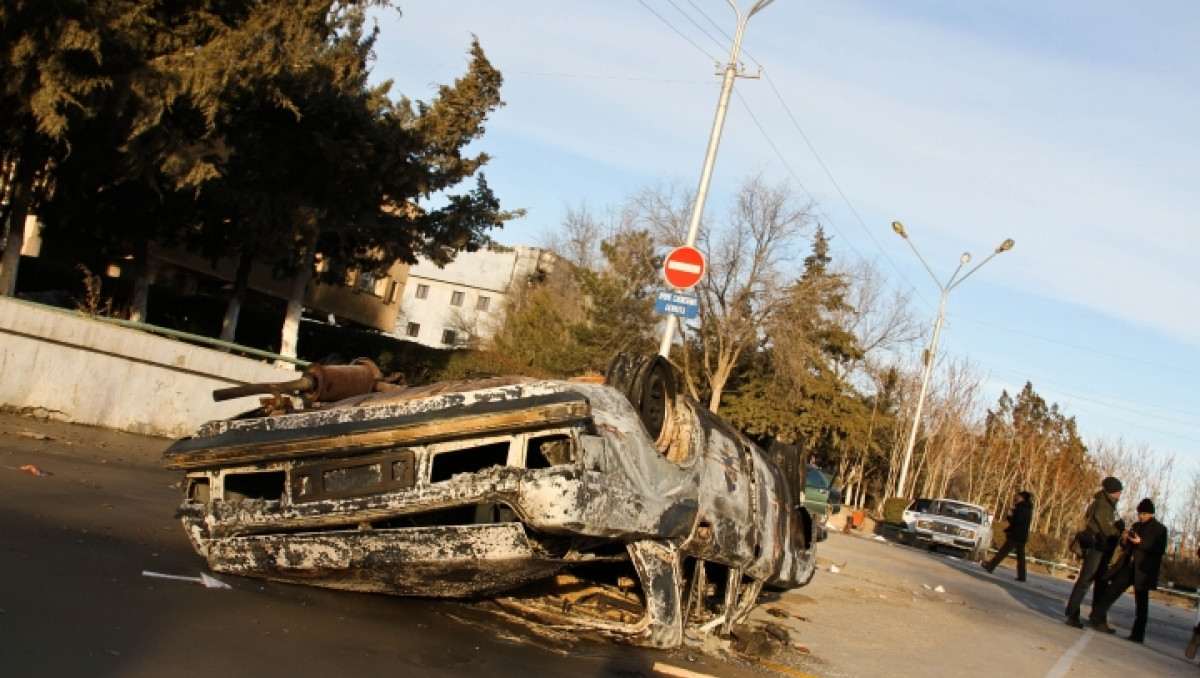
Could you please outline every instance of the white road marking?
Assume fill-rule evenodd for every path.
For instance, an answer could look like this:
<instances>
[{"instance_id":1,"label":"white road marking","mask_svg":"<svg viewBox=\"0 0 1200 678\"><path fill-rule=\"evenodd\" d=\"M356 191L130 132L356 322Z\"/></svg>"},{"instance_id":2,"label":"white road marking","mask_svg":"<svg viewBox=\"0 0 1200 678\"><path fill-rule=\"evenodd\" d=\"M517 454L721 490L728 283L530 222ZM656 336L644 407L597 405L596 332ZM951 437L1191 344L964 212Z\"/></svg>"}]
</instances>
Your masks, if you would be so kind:
<instances>
[{"instance_id":1,"label":"white road marking","mask_svg":"<svg viewBox=\"0 0 1200 678\"><path fill-rule=\"evenodd\" d=\"M651 669L655 672L676 678L716 678L712 675L695 672L690 670L659 662L656 662Z\"/></svg>"},{"instance_id":2,"label":"white road marking","mask_svg":"<svg viewBox=\"0 0 1200 678\"><path fill-rule=\"evenodd\" d=\"M1044 678L1061 678L1069 672L1075 659L1079 656L1094 634L1093 630L1089 629L1084 631L1082 637L1070 648L1063 654L1055 665L1050 670Z\"/></svg>"}]
</instances>

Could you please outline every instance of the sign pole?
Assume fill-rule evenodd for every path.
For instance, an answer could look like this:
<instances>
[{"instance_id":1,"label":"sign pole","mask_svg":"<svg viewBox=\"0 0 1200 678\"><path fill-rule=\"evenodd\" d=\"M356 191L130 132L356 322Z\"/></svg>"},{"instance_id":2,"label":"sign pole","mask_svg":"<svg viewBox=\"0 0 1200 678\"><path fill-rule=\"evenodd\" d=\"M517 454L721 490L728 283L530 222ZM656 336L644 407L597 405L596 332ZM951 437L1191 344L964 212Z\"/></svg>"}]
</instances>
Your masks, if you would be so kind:
<instances>
[{"instance_id":1,"label":"sign pole","mask_svg":"<svg viewBox=\"0 0 1200 678\"><path fill-rule=\"evenodd\" d=\"M691 247L695 244L713 170L735 77L738 75L738 59L742 39L746 24L753 15L775 0L758 0L748 13L743 17L733 0L728 0L737 15L738 24L730 54L729 60L724 69L724 79L703 168L691 217L685 245ZM671 343L677 328L677 316L671 315L667 318L658 355L669 357Z\"/></svg>"}]
</instances>

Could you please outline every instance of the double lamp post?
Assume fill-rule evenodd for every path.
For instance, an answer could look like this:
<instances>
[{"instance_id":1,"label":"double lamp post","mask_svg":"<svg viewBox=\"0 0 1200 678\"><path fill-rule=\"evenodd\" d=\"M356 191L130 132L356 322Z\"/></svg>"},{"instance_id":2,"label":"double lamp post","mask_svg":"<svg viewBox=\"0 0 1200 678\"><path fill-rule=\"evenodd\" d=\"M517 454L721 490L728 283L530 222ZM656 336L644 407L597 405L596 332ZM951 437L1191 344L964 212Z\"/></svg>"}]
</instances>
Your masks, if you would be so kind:
<instances>
[{"instance_id":1,"label":"double lamp post","mask_svg":"<svg viewBox=\"0 0 1200 678\"><path fill-rule=\"evenodd\" d=\"M903 497L907 475L920 423L921 416L945 314L946 302L949 292L960 284L995 256L1014 247L1014 240L1010 238L1001 243L987 258L960 276L961 271L971 258L969 253L964 253L960 258L958 267L944 285L912 243L901 222L892 222L892 229L907 242L936 283L941 291L940 301L930 345L924 355L924 369L922 381L895 493L896 497Z\"/></svg>"}]
</instances>

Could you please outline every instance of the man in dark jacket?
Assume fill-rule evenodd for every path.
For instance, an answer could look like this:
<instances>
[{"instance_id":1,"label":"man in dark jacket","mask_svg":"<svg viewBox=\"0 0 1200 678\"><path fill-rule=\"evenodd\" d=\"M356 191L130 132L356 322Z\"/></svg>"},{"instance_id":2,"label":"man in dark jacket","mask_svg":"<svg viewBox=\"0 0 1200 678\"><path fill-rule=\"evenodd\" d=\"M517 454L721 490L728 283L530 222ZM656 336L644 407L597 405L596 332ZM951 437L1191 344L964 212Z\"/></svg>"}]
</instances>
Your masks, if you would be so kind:
<instances>
[{"instance_id":1,"label":"man in dark jacket","mask_svg":"<svg viewBox=\"0 0 1200 678\"><path fill-rule=\"evenodd\" d=\"M1027 491L1021 491L1016 494L1013 505L1007 518L1008 524L1005 529L1005 539L999 551L989 560L981 564L990 573L1011 553L1015 550L1016 558L1017 581L1026 581L1026 558L1025 549L1031 525L1033 504L1031 494Z\"/></svg>"},{"instance_id":2,"label":"man in dark jacket","mask_svg":"<svg viewBox=\"0 0 1200 678\"><path fill-rule=\"evenodd\" d=\"M1065 612L1066 616L1065 623L1076 628L1084 627L1080 619L1080 605L1090 585L1105 564L1106 553L1105 546L1109 537L1119 535L1120 531L1116 524L1116 504L1123 489L1122 483L1116 478L1109 476L1102 481L1101 488L1096 494L1086 509L1081 534L1088 535L1088 543L1080 542L1084 549L1080 570L1069 597Z\"/></svg>"},{"instance_id":3,"label":"man in dark jacket","mask_svg":"<svg viewBox=\"0 0 1200 678\"><path fill-rule=\"evenodd\" d=\"M1139 643L1143 642L1148 618L1148 593L1157 588L1158 576L1162 561L1167 549L1167 529L1154 518L1155 508L1151 499L1145 498L1137 506L1138 521L1125 532L1121 539L1122 555L1104 576L1111 580L1101 600L1094 603L1089 618L1098 631L1112 633L1106 622L1108 610L1130 585L1134 586L1135 608L1135 620L1128 639Z\"/></svg>"}]
</instances>

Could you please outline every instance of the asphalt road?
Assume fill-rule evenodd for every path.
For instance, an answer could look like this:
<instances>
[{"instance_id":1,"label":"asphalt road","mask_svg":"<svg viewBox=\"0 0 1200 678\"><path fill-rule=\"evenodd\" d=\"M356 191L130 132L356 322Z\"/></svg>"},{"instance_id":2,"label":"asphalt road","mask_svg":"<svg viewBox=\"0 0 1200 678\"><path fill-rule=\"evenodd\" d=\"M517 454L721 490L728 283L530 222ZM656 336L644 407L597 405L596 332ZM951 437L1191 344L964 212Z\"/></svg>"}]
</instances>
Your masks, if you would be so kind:
<instances>
[{"instance_id":1,"label":"asphalt road","mask_svg":"<svg viewBox=\"0 0 1200 678\"><path fill-rule=\"evenodd\" d=\"M798 650L776 660L811 674L829 678L887 676L893 678L964 677L1092 678L1198 676L1200 669L1181 655L1195 619L1195 610L1185 602L1154 595L1145 645L1126 640L1133 617L1133 596L1125 595L1110 612L1109 622L1118 632L1112 636L1065 626L1063 608L1073 582L1030 571L1026 582L1016 582L1014 570L1004 565L989 575L975 563L865 536L848 536L836 533L821 545L821 568L811 585L759 606L751 618L777 620L789 629ZM1090 606L1090 595L1083 606L1085 616Z\"/></svg>"},{"instance_id":2,"label":"asphalt road","mask_svg":"<svg viewBox=\"0 0 1200 678\"><path fill-rule=\"evenodd\" d=\"M590 677L649 678L670 665L703 674L736 677L753 675L736 663L694 650L664 652L583 640L561 632L536 634L483 605L341 592L220 575L230 589L207 588L198 583L146 576L146 572L194 578L205 572L203 560L194 553L173 513L180 502L179 473L159 467L159 457L170 441L0 414L0 675L6 678L66 676L154 677L241 676L339 677L406 676Z\"/></svg>"},{"instance_id":3,"label":"asphalt road","mask_svg":"<svg viewBox=\"0 0 1200 678\"><path fill-rule=\"evenodd\" d=\"M1195 612L1153 601L1146 645L1063 626L1061 611L1070 583L1034 573L1025 585L1011 581L1011 569L991 575L957 559L865 538L835 534L820 546L821 568L810 587L765 599L751 617L758 624L772 623L790 631L788 648L754 662L738 658L721 645L663 652L590 641L564 631L533 632L527 625L502 617L487 605L348 593L222 576L231 589L206 588L199 583L146 576L145 572L197 578L205 570L173 515L179 502L178 473L160 468L158 460L168 441L0 414L0 676L321 676L539 676L631 678L695 674L733 678L768 675L830 678L931 677L1195 676L1200 670L1181 657ZM1132 599L1117 604L1110 618L1125 633L1132 618Z\"/></svg>"}]
</instances>

